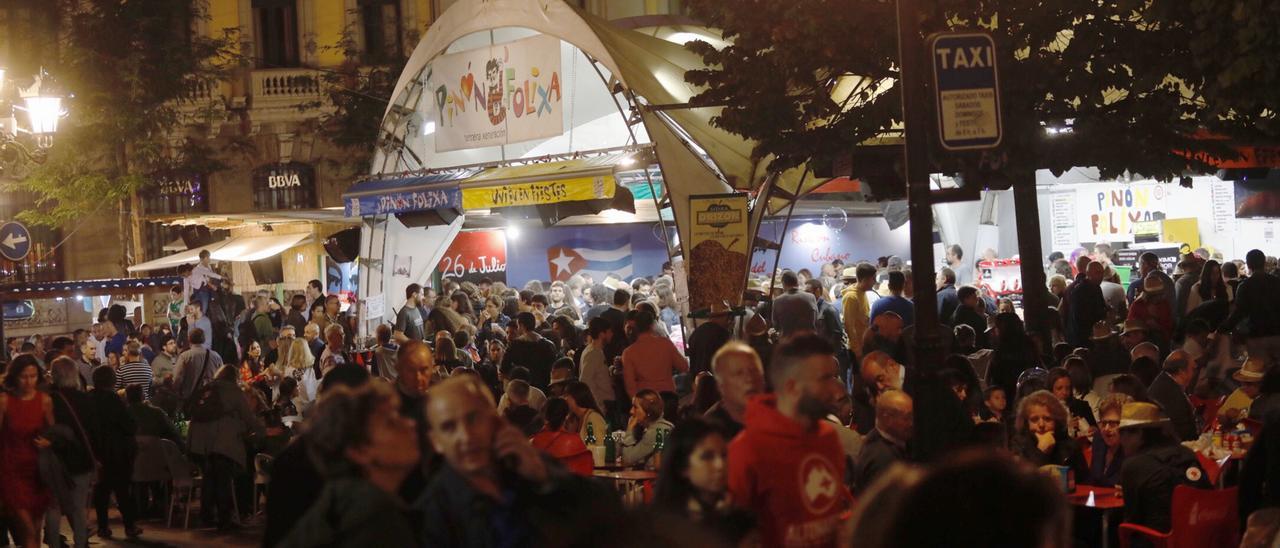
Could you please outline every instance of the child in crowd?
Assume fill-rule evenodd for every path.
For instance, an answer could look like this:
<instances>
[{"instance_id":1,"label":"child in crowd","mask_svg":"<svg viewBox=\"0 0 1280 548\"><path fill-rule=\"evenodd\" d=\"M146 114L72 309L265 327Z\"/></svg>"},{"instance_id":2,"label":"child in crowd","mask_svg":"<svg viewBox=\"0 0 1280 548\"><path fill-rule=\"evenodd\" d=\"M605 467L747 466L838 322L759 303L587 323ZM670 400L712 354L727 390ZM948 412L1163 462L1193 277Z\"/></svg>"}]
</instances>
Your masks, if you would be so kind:
<instances>
[{"instance_id":1,"label":"child in crowd","mask_svg":"<svg viewBox=\"0 0 1280 548\"><path fill-rule=\"evenodd\" d=\"M980 410L980 416L984 421L1005 423L1007 420L1006 414L1007 404L1007 398L1004 389L996 384L988 387L984 392L983 406Z\"/></svg>"}]
</instances>

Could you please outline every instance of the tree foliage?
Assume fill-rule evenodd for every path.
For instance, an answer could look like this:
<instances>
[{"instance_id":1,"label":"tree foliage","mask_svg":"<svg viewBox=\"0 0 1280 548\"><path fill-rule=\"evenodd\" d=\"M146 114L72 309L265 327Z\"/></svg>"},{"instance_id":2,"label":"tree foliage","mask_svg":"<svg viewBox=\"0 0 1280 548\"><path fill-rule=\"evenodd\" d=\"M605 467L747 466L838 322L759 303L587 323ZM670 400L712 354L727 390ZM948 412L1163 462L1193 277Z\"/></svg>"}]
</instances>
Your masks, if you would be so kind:
<instances>
[{"instance_id":1,"label":"tree foliage","mask_svg":"<svg viewBox=\"0 0 1280 548\"><path fill-rule=\"evenodd\" d=\"M187 112L180 107L197 86L215 86L241 59L234 30L220 31L210 38L193 31L197 22L205 18L205 0L60 0L59 59L47 70L70 96L64 103L69 113L61 127L47 161L14 185L36 195L39 208L21 213L24 221L55 227L101 210L141 188L157 170L191 168L207 171L219 167L202 141L183 134Z\"/></svg>"},{"instance_id":2,"label":"tree foliage","mask_svg":"<svg viewBox=\"0 0 1280 548\"><path fill-rule=\"evenodd\" d=\"M1264 0L1110 0L919 0L924 35L947 30L982 28L992 33L998 47L1005 142L997 154L945 155L931 137L934 170L956 172L981 165L1019 181L1038 168L1061 172L1075 166L1097 166L1107 178L1127 171L1165 180L1176 178L1188 170L1211 169L1202 159L1187 159L1188 151L1222 159L1235 154L1221 141L1202 138L1207 134L1248 141L1275 134L1280 70L1280 21L1275 3ZM846 154L852 147L901 125L895 3L870 0L689 0L693 15L721 31L732 44L720 50L699 41L690 45L711 67L686 74L690 82L707 87L693 102L725 107L713 123L758 142L755 154L762 159L773 154L775 170L799 165L811 159ZM858 82L848 100L836 92L838 83ZM1071 133L1048 135L1045 127L1071 127ZM921 68L928 69L930 59L919 59Z\"/></svg>"},{"instance_id":3,"label":"tree foliage","mask_svg":"<svg viewBox=\"0 0 1280 548\"><path fill-rule=\"evenodd\" d=\"M356 28L350 27L345 29L338 43L320 47L326 50L336 50L342 54L344 61L336 68L323 71L320 78L324 92L321 100L302 105L302 110L322 112L319 121L320 134L328 141L350 153L348 157L332 163L353 169L357 173L366 172L378 139L383 117L398 78L408 60L402 52L393 52L385 63L369 64L362 62L362 52L356 39ZM417 44L417 32L408 32L406 43Z\"/></svg>"}]
</instances>

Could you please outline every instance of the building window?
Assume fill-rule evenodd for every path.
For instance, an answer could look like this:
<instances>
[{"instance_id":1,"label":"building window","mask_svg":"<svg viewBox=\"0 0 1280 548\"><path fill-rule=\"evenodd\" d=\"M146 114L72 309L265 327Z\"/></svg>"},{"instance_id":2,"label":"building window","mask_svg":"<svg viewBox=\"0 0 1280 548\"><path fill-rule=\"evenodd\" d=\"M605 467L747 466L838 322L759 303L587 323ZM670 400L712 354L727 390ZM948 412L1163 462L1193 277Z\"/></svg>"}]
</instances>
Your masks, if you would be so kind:
<instances>
[{"instance_id":1,"label":"building window","mask_svg":"<svg viewBox=\"0 0 1280 548\"><path fill-rule=\"evenodd\" d=\"M253 196L255 210L262 211L301 209L313 209L317 207L317 200L314 168L310 165L298 162L282 164L274 164L261 167L255 170L253 176Z\"/></svg>"},{"instance_id":2,"label":"building window","mask_svg":"<svg viewBox=\"0 0 1280 548\"><path fill-rule=\"evenodd\" d=\"M253 0L253 5L255 28L255 42L257 46L257 67L264 68L298 67L300 63L296 0Z\"/></svg>"},{"instance_id":3,"label":"building window","mask_svg":"<svg viewBox=\"0 0 1280 548\"><path fill-rule=\"evenodd\" d=\"M27 224L31 239L30 251L25 259L19 262L0 260L0 284L63 281L62 249L57 245L62 241L60 229ZM35 207L34 196L23 193L6 193L0 200L0 218L13 219L21 211Z\"/></svg>"},{"instance_id":4,"label":"building window","mask_svg":"<svg viewBox=\"0 0 1280 548\"><path fill-rule=\"evenodd\" d=\"M401 18L399 0L361 0L359 8L363 33L365 63L370 64L386 64L404 55L399 22Z\"/></svg>"}]
</instances>

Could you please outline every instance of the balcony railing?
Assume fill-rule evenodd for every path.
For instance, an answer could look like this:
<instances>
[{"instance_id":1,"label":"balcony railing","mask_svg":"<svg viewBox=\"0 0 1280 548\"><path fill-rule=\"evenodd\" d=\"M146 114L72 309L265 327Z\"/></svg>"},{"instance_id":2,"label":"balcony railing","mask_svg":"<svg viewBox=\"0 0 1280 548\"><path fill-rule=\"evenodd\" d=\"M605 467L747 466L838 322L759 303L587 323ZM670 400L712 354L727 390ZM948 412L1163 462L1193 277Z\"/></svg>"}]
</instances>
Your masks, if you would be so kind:
<instances>
[{"instance_id":1,"label":"balcony railing","mask_svg":"<svg viewBox=\"0 0 1280 548\"><path fill-rule=\"evenodd\" d=\"M254 105L260 107L284 106L319 99L321 94L320 72L308 69L261 69L252 72L252 89Z\"/></svg>"}]
</instances>

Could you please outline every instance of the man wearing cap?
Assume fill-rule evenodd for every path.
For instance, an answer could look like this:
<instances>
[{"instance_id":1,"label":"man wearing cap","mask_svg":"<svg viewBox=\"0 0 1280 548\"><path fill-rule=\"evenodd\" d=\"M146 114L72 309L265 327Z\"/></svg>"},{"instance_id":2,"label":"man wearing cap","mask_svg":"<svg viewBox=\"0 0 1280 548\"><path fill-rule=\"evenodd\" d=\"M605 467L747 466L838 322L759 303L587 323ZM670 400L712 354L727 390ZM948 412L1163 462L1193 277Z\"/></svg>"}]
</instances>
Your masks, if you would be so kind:
<instances>
[{"instance_id":1,"label":"man wearing cap","mask_svg":"<svg viewBox=\"0 0 1280 548\"><path fill-rule=\"evenodd\" d=\"M1120 426L1120 443L1126 456L1121 471L1121 484L1124 495L1125 523L1132 523L1163 532L1171 530L1171 510L1174 488L1180 484L1208 490L1212 486L1193 452L1179 443L1169 430L1170 420L1164 416L1156 405L1144 402L1128 402L1122 408Z\"/></svg>"},{"instance_id":2,"label":"man wearing cap","mask_svg":"<svg viewBox=\"0 0 1280 548\"><path fill-rule=\"evenodd\" d=\"M1093 325L1090 338L1093 345L1087 356L1086 360L1095 377L1117 374L1127 373L1129 361L1128 357L1120 339L1112 330L1110 325L1104 321L1099 321Z\"/></svg>"},{"instance_id":3,"label":"man wearing cap","mask_svg":"<svg viewBox=\"0 0 1280 548\"><path fill-rule=\"evenodd\" d=\"M1241 368L1233 373L1232 378L1239 383L1239 387L1229 395L1220 409L1218 415L1220 423L1234 423L1250 415L1250 409L1253 402L1260 393L1261 384L1265 371L1265 365L1260 358L1251 357L1246 360Z\"/></svg>"},{"instance_id":4,"label":"man wearing cap","mask_svg":"<svg viewBox=\"0 0 1280 548\"><path fill-rule=\"evenodd\" d=\"M1219 328L1219 333L1230 333L1244 320L1248 320L1247 346L1249 355L1261 359L1267 368L1274 367L1280 360L1280 279L1265 274L1266 256L1262 251L1254 249L1246 253L1246 262L1250 276L1239 284L1232 312Z\"/></svg>"},{"instance_id":5,"label":"man wearing cap","mask_svg":"<svg viewBox=\"0 0 1280 548\"><path fill-rule=\"evenodd\" d=\"M845 269L843 276L847 285L842 294L842 311L844 326L848 339L849 349L855 361L859 361L861 354L861 346L864 335L868 328L870 320L870 304L866 293L875 284L876 268L868 263L863 262L856 266Z\"/></svg>"},{"instance_id":6,"label":"man wearing cap","mask_svg":"<svg viewBox=\"0 0 1280 548\"><path fill-rule=\"evenodd\" d=\"M1068 342L1077 347L1088 346L1091 341L1087 336L1091 331L1093 324L1106 319L1108 309L1102 292L1101 285L1105 268L1102 263L1094 261L1087 264L1084 278L1076 282L1068 291L1070 303L1069 308L1069 318L1065 319Z\"/></svg>"},{"instance_id":7,"label":"man wearing cap","mask_svg":"<svg viewBox=\"0 0 1280 548\"><path fill-rule=\"evenodd\" d=\"M1143 320L1131 319L1124 322L1122 326L1122 330L1119 337L1125 351L1130 352L1139 345L1145 342L1149 342L1147 334L1146 324Z\"/></svg>"},{"instance_id":8,"label":"man wearing cap","mask_svg":"<svg viewBox=\"0 0 1280 548\"><path fill-rule=\"evenodd\" d=\"M1148 394L1152 401L1158 404L1171 423L1174 431L1183 442L1196 439L1199 434L1194 409L1187 395L1187 391L1194 381L1196 374L1195 363L1185 351L1177 350L1169 355L1164 362L1163 369L1149 387Z\"/></svg>"}]
</instances>

